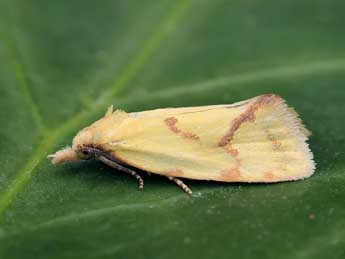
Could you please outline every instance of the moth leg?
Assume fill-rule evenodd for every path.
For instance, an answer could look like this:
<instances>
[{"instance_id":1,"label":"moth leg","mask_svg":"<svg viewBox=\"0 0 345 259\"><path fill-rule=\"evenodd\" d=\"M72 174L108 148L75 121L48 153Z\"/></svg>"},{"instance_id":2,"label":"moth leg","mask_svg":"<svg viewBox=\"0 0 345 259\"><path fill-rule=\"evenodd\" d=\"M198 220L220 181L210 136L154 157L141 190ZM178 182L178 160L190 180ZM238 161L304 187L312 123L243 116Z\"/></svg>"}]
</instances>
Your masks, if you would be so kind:
<instances>
[{"instance_id":1,"label":"moth leg","mask_svg":"<svg viewBox=\"0 0 345 259\"><path fill-rule=\"evenodd\" d=\"M118 170L129 174L133 176L137 179L138 183L139 189L143 189L144 185L144 182L141 176L136 172L135 171L125 167L103 156L97 156L96 159L104 163L113 168Z\"/></svg>"},{"instance_id":2,"label":"moth leg","mask_svg":"<svg viewBox=\"0 0 345 259\"><path fill-rule=\"evenodd\" d=\"M167 176L168 179L174 182L185 192L190 195L192 195L192 191L187 185L183 183L183 181L177 178L173 177Z\"/></svg>"}]
</instances>

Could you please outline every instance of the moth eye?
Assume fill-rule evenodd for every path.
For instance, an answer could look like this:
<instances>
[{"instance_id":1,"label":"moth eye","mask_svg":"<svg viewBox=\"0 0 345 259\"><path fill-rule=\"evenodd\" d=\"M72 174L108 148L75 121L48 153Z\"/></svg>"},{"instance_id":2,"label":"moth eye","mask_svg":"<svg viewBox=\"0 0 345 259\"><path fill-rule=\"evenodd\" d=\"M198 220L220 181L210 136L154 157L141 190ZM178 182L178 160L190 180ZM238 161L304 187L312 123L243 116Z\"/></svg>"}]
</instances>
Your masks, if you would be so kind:
<instances>
[{"instance_id":1,"label":"moth eye","mask_svg":"<svg viewBox=\"0 0 345 259\"><path fill-rule=\"evenodd\" d=\"M87 160L91 158L92 157L92 153L86 150L81 150L83 151L79 151L78 154L79 158L83 160Z\"/></svg>"}]
</instances>

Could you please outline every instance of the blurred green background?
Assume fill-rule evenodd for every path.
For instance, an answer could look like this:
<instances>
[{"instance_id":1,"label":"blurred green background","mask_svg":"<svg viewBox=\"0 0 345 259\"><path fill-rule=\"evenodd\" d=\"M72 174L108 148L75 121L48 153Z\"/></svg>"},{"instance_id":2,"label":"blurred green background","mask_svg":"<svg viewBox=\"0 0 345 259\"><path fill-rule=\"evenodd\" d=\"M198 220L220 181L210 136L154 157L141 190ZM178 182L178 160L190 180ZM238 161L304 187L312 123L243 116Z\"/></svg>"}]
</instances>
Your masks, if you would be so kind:
<instances>
[{"instance_id":1,"label":"blurred green background","mask_svg":"<svg viewBox=\"0 0 345 259\"><path fill-rule=\"evenodd\" d=\"M345 101L345 2L341 0L246 0L221 1L192 0L94 1L0 0L0 258L267 258L345 258L345 152ZM51 166L45 155L70 143L73 136L78 130L101 116L110 104L127 111L137 111L162 107L173 107L230 103L270 92L279 94L298 111L313 135L310 142L318 166L313 178L297 182L273 184L229 184L209 182L186 181L196 194L191 199L173 184L158 176L144 176L146 183L144 191L139 191L135 180L96 162L81 165Z\"/></svg>"}]
</instances>

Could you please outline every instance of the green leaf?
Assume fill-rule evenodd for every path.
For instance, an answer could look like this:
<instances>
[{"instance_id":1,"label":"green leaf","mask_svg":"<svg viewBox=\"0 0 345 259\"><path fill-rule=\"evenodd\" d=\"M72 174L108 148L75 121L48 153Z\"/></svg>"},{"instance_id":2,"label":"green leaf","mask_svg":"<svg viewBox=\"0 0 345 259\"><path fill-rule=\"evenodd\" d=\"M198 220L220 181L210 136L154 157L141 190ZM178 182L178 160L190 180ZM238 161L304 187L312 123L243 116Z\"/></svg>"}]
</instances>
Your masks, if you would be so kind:
<instances>
[{"instance_id":1,"label":"green leaf","mask_svg":"<svg viewBox=\"0 0 345 259\"><path fill-rule=\"evenodd\" d=\"M345 32L344 0L324 0L213 1L197 0L91 1L2 0L0 4L0 221L0 258L7 258L290 258L344 258L345 254L345 139L344 135L345 87ZM302 181L274 184L230 184L186 180L196 195L190 198L173 184L159 176L145 176L145 189L139 192L135 179L95 162L75 165L54 166L46 159L46 155L69 144L77 131L101 116L110 104L127 111L137 111L162 107L174 107L230 103L270 92L280 94L300 113L306 126L314 132L310 142L317 164L317 170L311 178Z\"/></svg>"}]
</instances>

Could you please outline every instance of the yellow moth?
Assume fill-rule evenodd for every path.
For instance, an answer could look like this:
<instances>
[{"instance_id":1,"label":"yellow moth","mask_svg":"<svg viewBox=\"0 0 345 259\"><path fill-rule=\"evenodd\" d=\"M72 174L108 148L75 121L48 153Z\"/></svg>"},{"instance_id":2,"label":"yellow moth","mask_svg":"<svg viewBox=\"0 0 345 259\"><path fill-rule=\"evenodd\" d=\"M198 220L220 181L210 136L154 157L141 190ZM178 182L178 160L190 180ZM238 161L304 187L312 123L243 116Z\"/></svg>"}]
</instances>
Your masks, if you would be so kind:
<instances>
[{"instance_id":1,"label":"yellow moth","mask_svg":"<svg viewBox=\"0 0 345 259\"><path fill-rule=\"evenodd\" d=\"M53 164L86 160L94 158L120 171L128 173L136 177L139 182L139 188L143 188L143 181L141 177L133 168L165 176L176 183L185 191L191 195L191 191L179 178L228 182L274 182L296 180L311 176L315 169L313 156L306 142L311 133L303 125L294 109L290 108L281 97L273 94L267 94L244 101L232 104L179 108L168 108L132 113L128 113L118 110L114 111L111 105L104 117L79 132L73 140L73 145L50 155Z\"/></svg>"}]
</instances>

